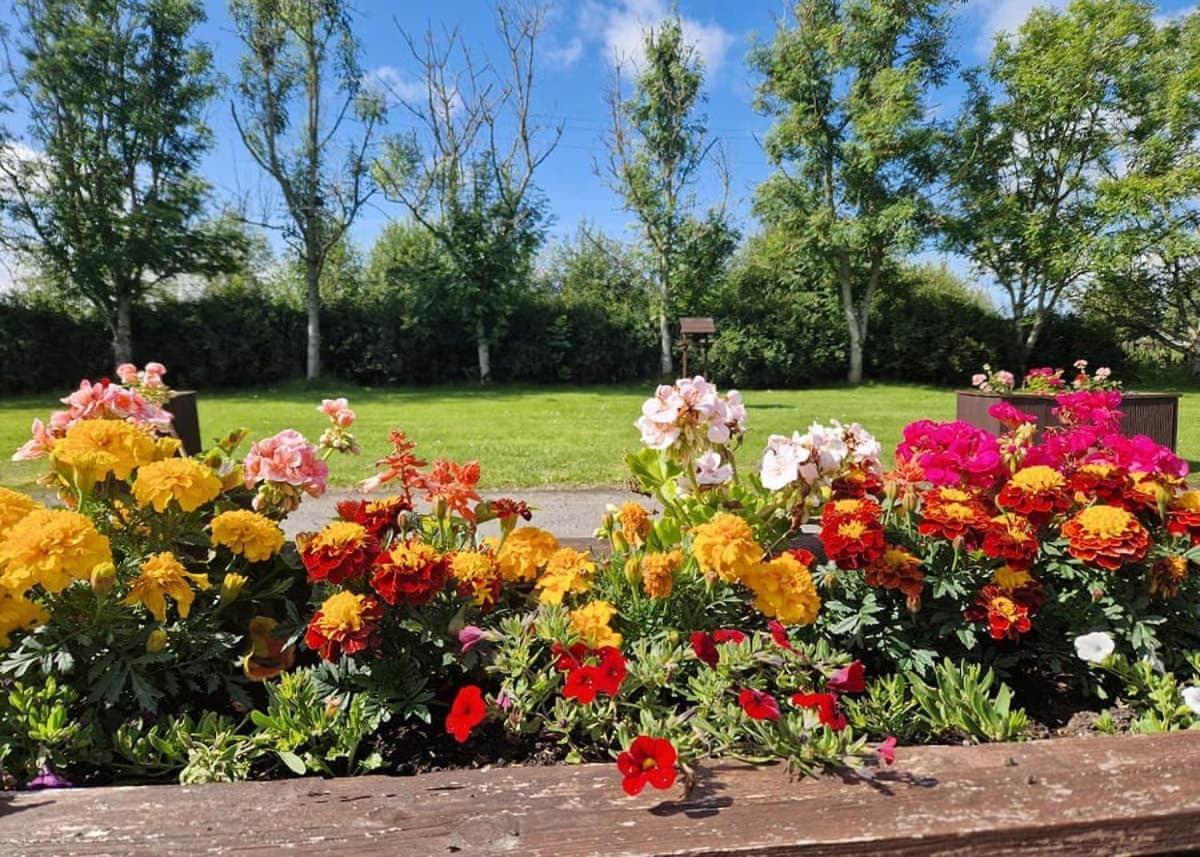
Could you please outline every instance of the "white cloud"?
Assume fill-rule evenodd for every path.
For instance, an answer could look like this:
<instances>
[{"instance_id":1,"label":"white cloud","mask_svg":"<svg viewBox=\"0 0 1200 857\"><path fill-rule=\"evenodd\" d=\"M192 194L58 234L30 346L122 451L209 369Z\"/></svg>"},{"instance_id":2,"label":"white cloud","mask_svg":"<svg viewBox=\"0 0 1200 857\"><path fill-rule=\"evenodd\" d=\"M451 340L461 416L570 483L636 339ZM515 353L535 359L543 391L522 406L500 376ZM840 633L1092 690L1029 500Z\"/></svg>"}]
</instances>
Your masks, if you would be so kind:
<instances>
[{"instance_id":1,"label":"white cloud","mask_svg":"<svg viewBox=\"0 0 1200 857\"><path fill-rule=\"evenodd\" d=\"M980 23L975 46L978 53L982 56L990 55L995 35L1002 32L1015 33L1033 10L1040 7L1063 8L1067 5L1067 0L972 0L969 8Z\"/></svg>"},{"instance_id":2,"label":"white cloud","mask_svg":"<svg viewBox=\"0 0 1200 857\"><path fill-rule=\"evenodd\" d=\"M582 38L575 36L563 45L549 48L547 52L548 61L552 66L560 68L568 68L574 65L581 58L584 47Z\"/></svg>"},{"instance_id":3,"label":"white cloud","mask_svg":"<svg viewBox=\"0 0 1200 857\"><path fill-rule=\"evenodd\" d=\"M1163 26L1170 23L1181 20L1200 10L1200 4L1195 4L1170 12L1163 12L1153 17L1154 23L1158 26Z\"/></svg>"},{"instance_id":4,"label":"white cloud","mask_svg":"<svg viewBox=\"0 0 1200 857\"><path fill-rule=\"evenodd\" d=\"M398 101L417 102L425 98L426 88L423 82L410 76L390 65L382 65L365 75L364 86L369 89L378 92L389 105Z\"/></svg>"},{"instance_id":5,"label":"white cloud","mask_svg":"<svg viewBox=\"0 0 1200 857\"><path fill-rule=\"evenodd\" d=\"M617 0L613 2L598 0L588 0L580 16L580 23L585 37L602 42L605 59L612 64L628 64L635 68L640 67L644 54L644 34L646 29L671 16L671 9L666 0ZM736 39L735 35L714 21L706 22L681 15L682 29L685 42L694 46L710 76L716 73Z\"/></svg>"}]
</instances>

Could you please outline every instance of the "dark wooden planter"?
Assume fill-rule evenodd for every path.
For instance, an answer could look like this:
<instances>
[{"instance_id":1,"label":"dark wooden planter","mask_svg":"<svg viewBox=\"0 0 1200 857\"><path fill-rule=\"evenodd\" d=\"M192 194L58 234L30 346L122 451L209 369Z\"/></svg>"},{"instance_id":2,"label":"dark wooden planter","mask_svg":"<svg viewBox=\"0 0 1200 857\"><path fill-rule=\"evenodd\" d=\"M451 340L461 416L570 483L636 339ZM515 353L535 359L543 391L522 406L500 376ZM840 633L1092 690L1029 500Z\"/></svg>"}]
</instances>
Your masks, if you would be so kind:
<instances>
[{"instance_id":1,"label":"dark wooden planter","mask_svg":"<svg viewBox=\"0 0 1200 857\"><path fill-rule=\"evenodd\" d=\"M164 403L164 408L173 415L172 429L183 445L184 452L188 455L195 455L202 451L202 444L198 416L196 391L174 391L170 399Z\"/></svg>"},{"instance_id":2,"label":"dark wooden planter","mask_svg":"<svg viewBox=\"0 0 1200 857\"><path fill-rule=\"evenodd\" d=\"M1148 393L1128 392L1123 394L1121 409L1126 415L1122 425L1123 432L1128 435L1146 435L1174 451L1177 444L1179 393ZM1007 394L985 393L974 390L959 390L957 394L957 419L999 435L1001 428L999 422L988 414L988 408L1000 401L1007 401L1019 409L1037 417L1039 429L1059 424L1052 411L1058 406L1053 396L1016 393Z\"/></svg>"},{"instance_id":3,"label":"dark wooden planter","mask_svg":"<svg viewBox=\"0 0 1200 857\"><path fill-rule=\"evenodd\" d=\"M720 855L964 855L1037 854L1078 855L1194 853L1200 844L1200 731L1158 735L1057 739L1021 744L900 748L895 766L868 780L850 776L792 780L781 765L755 768L729 762L702 763L690 795L680 786L627 799L614 764L453 770L404 778L373 776L332 780L309 778L257 783L80 789L0 795L0 853L15 855L335 854L340 855L508 855L566 857L605 854L705 857Z\"/></svg>"}]
</instances>

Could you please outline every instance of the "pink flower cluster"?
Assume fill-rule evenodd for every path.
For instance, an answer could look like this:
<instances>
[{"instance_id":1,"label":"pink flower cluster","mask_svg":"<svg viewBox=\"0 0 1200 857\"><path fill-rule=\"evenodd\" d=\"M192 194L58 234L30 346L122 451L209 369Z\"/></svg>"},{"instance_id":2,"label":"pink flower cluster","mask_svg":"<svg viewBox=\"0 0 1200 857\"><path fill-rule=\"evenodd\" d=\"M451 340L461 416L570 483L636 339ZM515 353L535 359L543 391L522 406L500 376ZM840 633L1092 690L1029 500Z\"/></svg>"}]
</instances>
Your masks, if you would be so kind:
<instances>
[{"instance_id":1,"label":"pink flower cluster","mask_svg":"<svg viewBox=\"0 0 1200 857\"><path fill-rule=\"evenodd\" d=\"M325 492L328 475L328 465L318 457L318 449L300 433L292 429L286 429L273 436L259 441L252 445L243 462L243 473L246 487L250 488L263 483L285 484L299 489L316 498Z\"/></svg>"},{"instance_id":2,"label":"pink flower cluster","mask_svg":"<svg viewBox=\"0 0 1200 857\"><path fill-rule=\"evenodd\" d=\"M167 371L163 364L156 362L148 362L140 372L135 364L129 363L120 364L116 369L116 373L122 384L130 388L150 390L165 390L166 386L163 377Z\"/></svg>"},{"instance_id":3,"label":"pink flower cluster","mask_svg":"<svg viewBox=\"0 0 1200 857\"><path fill-rule=\"evenodd\" d=\"M991 487L1001 475L1004 468L997 439L988 432L960 421L946 422L921 420L905 426L902 442L897 446L896 457L901 463L914 463L920 466L926 480L934 485L964 485L985 488Z\"/></svg>"},{"instance_id":4,"label":"pink flower cluster","mask_svg":"<svg viewBox=\"0 0 1200 857\"><path fill-rule=\"evenodd\" d=\"M356 419L356 413L349 407L347 398L342 397L335 399L323 399L317 410L329 417L333 425L338 428L345 429L350 427Z\"/></svg>"},{"instance_id":5,"label":"pink flower cluster","mask_svg":"<svg viewBox=\"0 0 1200 857\"><path fill-rule=\"evenodd\" d=\"M1022 425L1036 423L1036 416L1020 410L1010 402L1000 401L988 407L988 414L999 422L1007 429L1013 430Z\"/></svg>"},{"instance_id":6,"label":"pink flower cluster","mask_svg":"<svg viewBox=\"0 0 1200 857\"><path fill-rule=\"evenodd\" d=\"M725 397L720 396L716 387L700 375L690 379L679 379L672 385L660 385L652 398L646 400L642 407L642 415L634 424L640 430L642 443L653 449L666 450L681 446L697 451L708 445L724 445L745 430L746 410L738 390L730 390Z\"/></svg>"},{"instance_id":7,"label":"pink flower cluster","mask_svg":"<svg viewBox=\"0 0 1200 857\"><path fill-rule=\"evenodd\" d=\"M857 422L846 426L833 419L830 426L813 423L806 434L795 432L792 436L770 435L762 460L760 474L763 486L769 490L780 490L799 481L809 487L830 482L840 474L847 464L877 475L881 470L879 461L882 449L878 441Z\"/></svg>"},{"instance_id":8,"label":"pink flower cluster","mask_svg":"<svg viewBox=\"0 0 1200 857\"><path fill-rule=\"evenodd\" d=\"M1106 391L1080 391L1056 395L1057 406L1054 410L1054 414L1062 425L1070 427L1077 426L1088 426L1100 433L1118 432L1125 414L1119 410L1122 400L1122 392L1115 390Z\"/></svg>"},{"instance_id":9,"label":"pink flower cluster","mask_svg":"<svg viewBox=\"0 0 1200 857\"><path fill-rule=\"evenodd\" d=\"M83 420L100 419L124 420L163 431L171 425L172 415L157 403L148 399L140 391L103 379L95 383L84 379L76 391L60 400L67 407L63 410L54 411L46 424L37 419L33 421L30 440L13 454L12 459L16 461L34 459L47 454L57 439L63 437L71 426ZM161 383L161 372L158 376Z\"/></svg>"}]
</instances>

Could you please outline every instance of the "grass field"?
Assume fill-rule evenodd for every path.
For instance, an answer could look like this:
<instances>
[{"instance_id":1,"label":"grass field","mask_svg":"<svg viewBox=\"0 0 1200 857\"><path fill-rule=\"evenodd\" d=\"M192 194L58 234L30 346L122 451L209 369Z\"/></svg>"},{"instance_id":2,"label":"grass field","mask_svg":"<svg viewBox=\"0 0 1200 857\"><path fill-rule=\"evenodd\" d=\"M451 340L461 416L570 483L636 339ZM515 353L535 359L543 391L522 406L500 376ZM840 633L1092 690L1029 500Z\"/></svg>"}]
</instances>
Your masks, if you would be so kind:
<instances>
[{"instance_id":1,"label":"grass field","mask_svg":"<svg viewBox=\"0 0 1200 857\"><path fill-rule=\"evenodd\" d=\"M332 461L332 481L346 486L370 474L373 460L387 450L387 430L402 427L416 443L424 458L480 459L484 486L511 487L610 485L623 481L622 453L638 446L638 434L633 425L648 387L462 387L383 389L331 383L327 386L293 385L252 390L203 393L199 400L201 431L206 440L236 427L247 427L255 439L292 426L315 440L325 422L315 408L320 398L346 394L360 417L355 430L365 452L359 457L339 456ZM756 460L768 435L802 429L815 420L859 421L877 435L889 452L905 424L917 418L951 419L954 414L954 394L948 390L916 386L879 384L855 388L744 391L749 413L749 435L739 458L747 463ZM45 416L56 402L48 396L0 400L0 485L28 487L40 471L43 463L12 463L7 456L27 438L32 419ZM1200 393L1183 397L1179 452L1192 460L1200 457Z\"/></svg>"}]
</instances>

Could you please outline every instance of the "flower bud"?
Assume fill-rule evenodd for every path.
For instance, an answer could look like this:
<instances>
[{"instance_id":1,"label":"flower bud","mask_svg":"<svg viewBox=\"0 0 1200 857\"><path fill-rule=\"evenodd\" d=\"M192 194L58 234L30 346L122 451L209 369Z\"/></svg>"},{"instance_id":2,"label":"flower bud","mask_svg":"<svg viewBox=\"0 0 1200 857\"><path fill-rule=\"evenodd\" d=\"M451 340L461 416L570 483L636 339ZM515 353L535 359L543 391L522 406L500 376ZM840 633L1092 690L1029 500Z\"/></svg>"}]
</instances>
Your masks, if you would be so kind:
<instances>
[{"instance_id":1,"label":"flower bud","mask_svg":"<svg viewBox=\"0 0 1200 857\"><path fill-rule=\"evenodd\" d=\"M639 584L642 578L641 565L639 558L635 556L632 556L626 560L624 567L624 573L627 580L630 584L635 586Z\"/></svg>"},{"instance_id":2,"label":"flower bud","mask_svg":"<svg viewBox=\"0 0 1200 857\"><path fill-rule=\"evenodd\" d=\"M222 603L229 603L236 599L238 595L248 581L246 576L235 572L231 572L226 574L222 582L220 590L220 599Z\"/></svg>"},{"instance_id":3,"label":"flower bud","mask_svg":"<svg viewBox=\"0 0 1200 857\"><path fill-rule=\"evenodd\" d=\"M103 562L96 565L92 570L90 576L90 584L96 595L102 597L111 591L116 581L116 571L112 562Z\"/></svg>"},{"instance_id":4,"label":"flower bud","mask_svg":"<svg viewBox=\"0 0 1200 857\"><path fill-rule=\"evenodd\" d=\"M148 653L157 653L166 648L168 641L168 636L166 631L160 627L156 627L148 636L145 648Z\"/></svg>"}]
</instances>

